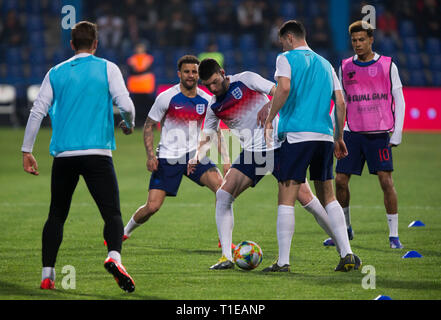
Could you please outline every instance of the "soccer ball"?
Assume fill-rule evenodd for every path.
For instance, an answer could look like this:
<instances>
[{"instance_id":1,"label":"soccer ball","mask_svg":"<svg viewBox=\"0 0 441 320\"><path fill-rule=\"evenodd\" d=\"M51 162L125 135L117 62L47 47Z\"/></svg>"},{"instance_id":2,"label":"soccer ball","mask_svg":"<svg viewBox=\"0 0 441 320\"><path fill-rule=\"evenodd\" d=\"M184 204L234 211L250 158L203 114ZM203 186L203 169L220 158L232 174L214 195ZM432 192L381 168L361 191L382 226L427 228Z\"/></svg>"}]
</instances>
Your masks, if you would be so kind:
<instances>
[{"instance_id":1,"label":"soccer ball","mask_svg":"<svg viewBox=\"0 0 441 320\"><path fill-rule=\"evenodd\" d=\"M252 241L243 241L237 245L234 251L234 256L233 258L236 265L242 269L246 270L250 270L254 269L262 262L263 254L262 250L258 244Z\"/></svg>"}]
</instances>

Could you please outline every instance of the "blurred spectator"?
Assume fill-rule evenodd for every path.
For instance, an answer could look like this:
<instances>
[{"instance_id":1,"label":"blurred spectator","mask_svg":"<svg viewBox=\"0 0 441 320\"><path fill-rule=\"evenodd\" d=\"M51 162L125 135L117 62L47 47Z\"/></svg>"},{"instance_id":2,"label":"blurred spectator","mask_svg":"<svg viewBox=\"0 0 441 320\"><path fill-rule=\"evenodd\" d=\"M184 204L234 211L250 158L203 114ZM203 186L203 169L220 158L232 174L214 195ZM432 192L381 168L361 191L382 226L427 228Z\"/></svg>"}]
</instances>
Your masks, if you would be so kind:
<instances>
[{"instance_id":1,"label":"blurred spectator","mask_svg":"<svg viewBox=\"0 0 441 320\"><path fill-rule=\"evenodd\" d=\"M177 0L169 0L163 8L163 14L168 14L172 12L181 11L179 12L184 12L188 13L189 12L189 8L187 6L187 2L189 1Z\"/></svg>"},{"instance_id":2,"label":"blurred spectator","mask_svg":"<svg viewBox=\"0 0 441 320\"><path fill-rule=\"evenodd\" d=\"M125 24L123 28L124 29L122 39L123 43L124 42L123 46L125 47L125 42L128 40L131 45L140 42L139 25L139 4L137 0L125 0L121 3L121 7L118 11L118 14L125 20Z\"/></svg>"},{"instance_id":3,"label":"blurred spectator","mask_svg":"<svg viewBox=\"0 0 441 320\"><path fill-rule=\"evenodd\" d=\"M124 29L124 23L122 18L114 14L113 10L110 5L104 3L103 8L103 15L97 18L97 23L99 32L98 33L100 45L104 48L115 48L119 47L122 37Z\"/></svg>"},{"instance_id":4,"label":"blurred spectator","mask_svg":"<svg viewBox=\"0 0 441 320\"><path fill-rule=\"evenodd\" d=\"M152 43L156 43L155 33L155 29L157 28L160 18L160 5L157 0L143 0L140 5L138 12L138 24L140 36L142 38L147 39Z\"/></svg>"},{"instance_id":5,"label":"blurred spectator","mask_svg":"<svg viewBox=\"0 0 441 320\"><path fill-rule=\"evenodd\" d=\"M436 0L424 0L424 6L422 14L423 19L423 25L422 23L423 28L424 36L429 37L440 37L441 33L441 23L440 19L441 13L441 8L439 4L438 4Z\"/></svg>"},{"instance_id":6,"label":"blurred spectator","mask_svg":"<svg viewBox=\"0 0 441 320\"><path fill-rule=\"evenodd\" d=\"M167 4L166 2L159 0L141 0L141 1L137 15L138 17L138 21L139 35L140 39L146 39L150 43L154 44L159 47L163 47L167 45L167 36L166 32L167 24L167 16L166 12L164 8Z\"/></svg>"},{"instance_id":7,"label":"blurred spectator","mask_svg":"<svg viewBox=\"0 0 441 320\"><path fill-rule=\"evenodd\" d=\"M222 68L224 68L224 55L220 52L219 52L217 44L214 42L210 42L206 50L198 55L198 59L201 61L206 58L211 58L217 61L221 67Z\"/></svg>"},{"instance_id":8,"label":"blurred spectator","mask_svg":"<svg viewBox=\"0 0 441 320\"><path fill-rule=\"evenodd\" d=\"M192 42L194 27L191 16L190 12L186 6L179 0L173 0L170 5L165 8L166 15L167 19L166 32L167 44L173 46L189 46Z\"/></svg>"},{"instance_id":9,"label":"blurred spectator","mask_svg":"<svg viewBox=\"0 0 441 320\"><path fill-rule=\"evenodd\" d=\"M3 29L0 34L0 44L10 47L17 47L25 44L26 36L25 30L21 24L18 17L17 13L13 10L12 10L7 13L6 18L4 22Z\"/></svg>"},{"instance_id":10,"label":"blurred spectator","mask_svg":"<svg viewBox=\"0 0 441 320\"><path fill-rule=\"evenodd\" d=\"M243 0L237 8L237 16L239 27L239 31L242 33L250 33L254 34L257 38L262 33L263 25L263 16L262 7L258 5L257 1L251 0Z\"/></svg>"},{"instance_id":11,"label":"blurred spectator","mask_svg":"<svg viewBox=\"0 0 441 320\"><path fill-rule=\"evenodd\" d=\"M320 16L316 16L314 20L308 35L307 34L308 43L313 50L326 49L331 49L332 45L330 38L331 34L329 31L329 27L326 20Z\"/></svg>"},{"instance_id":12,"label":"blurred spectator","mask_svg":"<svg viewBox=\"0 0 441 320\"><path fill-rule=\"evenodd\" d=\"M130 43L130 48L132 48L134 44L140 42L139 23L139 4L137 0L124 0L121 4L121 6L118 13L122 18L125 22L123 29L123 34L122 39L123 43L123 47L126 48L126 42Z\"/></svg>"},{"instance_id":13,"label":"blurred spectator","mask_svg":"<svg viewBox=\"0 0 441 320\"><path fill-rule=\"evenodd\" d=\"M415 21L417 16L418 16L418 11L421 15L421 9L418 9L416 5L418 1L412 0L401 0L403 1L399 1L397 7L396 7L398 14L397 16L399 21L405 20L414 21Z\"/></svg>"},{"instance_id":14,"label":"blurred spectator","mask_svg":"<svg viewBox=\"0 0 441 320\"><path fill-rule=\"evenodd\" d=\"M362 8L367 5L369 5L371 4L367 1L350 1L351 9L351 16L350 23L354 22L358 20L362 20L364 16L362 13ZM414 0L410 0L412 1Z\"/></svg>"},{"instance_id":15,"label":"blurred spectator","mask_svg":"<svg viewBox=\"0 0 441 320\"><path fill-rule=\"evenodd\" d=\"M129 39L132 44L136 43L140 41L139 23L138 16L135 14L131 14L127 16L126 21L126 26L125 24L126 29L126 33L125 37Z\"/></svg>"},{"instance_id":16,"label":"blurred spectator","mask_svg":"<svg viewBox=\"0 0 441 320\"><path fill-rule=\"evenodd\" d=\"M234 33L236 29L236 20L231 18L235 15L235 11L234 6L232 0L219 0L217 6L209 6L208 13L209 17L209 21L212 22L213 28L214 33Z\"/></svg>"},{"instance_id":17,"label":"blurred spectator","mask_svg":"<svg viewBox=\"0 0 441 320\"><path fill-rule=\"evenodd\" d=\"M385 37L390 37L397 43L399 42L398 29L398 24L397 20L395 16L390 10L387 9L378 17L377 22L377 29L376 36L379 41L380 41Z\"/></svg>"},{"instance_id":18,"label":"blurred spectator","mask_svg":"<svg viewBox=\"0 0 441 320\"><path fill-rule=\"evenodd\" d=\"M152 55L148 54L146 45L142 43L137 43L134 54L128 58L127 62L129 69L129 75L127 81L127 87L130 93L136 109L136 116L135 123L137 127L142 126L154 101L153 95L155 92L155 76L151 71L154 59Z\"/></svg>"},{"instance_id":19,"label":"blurred spectator","mask_svg":"<svg viewBox=\"0 0 441 320\"><path fill-rule=\"evenodd\" d=\"M118 9L118 13L121 17L125 17L131 15L140 13L139 12L139 5L140 5L137 0L125 0L121 3L121 7L119 11Z\"/></svg>"},{"instance_id":20,"label":"blurred spectator","mask_svg":"<svg viewBox=\"0 0 441 320\"><path fill-rule=\"evenodd\" d=\"M269 40L271 44L271 47L275 49L281 49L281 45L279 41L279 30L282 25L285 21L285 19L283 17L279 16L274 21L271 27L270 28L269 36Z\"/></svg>"}]
</instances>

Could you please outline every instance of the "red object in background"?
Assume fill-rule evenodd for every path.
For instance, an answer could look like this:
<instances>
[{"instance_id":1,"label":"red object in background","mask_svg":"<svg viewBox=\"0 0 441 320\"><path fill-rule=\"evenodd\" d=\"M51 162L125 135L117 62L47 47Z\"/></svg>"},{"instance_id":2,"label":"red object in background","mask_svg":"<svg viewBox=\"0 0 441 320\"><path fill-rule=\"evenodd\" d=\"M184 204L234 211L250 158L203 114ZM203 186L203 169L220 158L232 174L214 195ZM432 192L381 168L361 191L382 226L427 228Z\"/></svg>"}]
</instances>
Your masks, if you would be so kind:
<instances>
[{"instance_id":1,"label":"red object in background","mask_svg":"<svg viewBox=\"0 0 441 320\"><path fill-rule=\"evenodd\" d=\"M405 87L403 90L404 97L406 105L405 117L403 131L424 131L441 132L441 88L439 87L430 88L422 87ZM171 85L159 85L157 93L158 94L173 86ZM205 86L198 86L203 90L209 94L212 95ZM221 122L221 129L227 129L227 126Z\"/></svg>"},{"instance_id":2,"label":"red object in background","mask_svg":"<svg viewBox=\"0 0 441 320\"><path fill-rule=\"evenodd\" d=\"M403 131L430 131L441 132L441 88L439 87L431 88L408 87L403 88L403 92L406 105L405 118Z\"/></svg>"}]
</instances>

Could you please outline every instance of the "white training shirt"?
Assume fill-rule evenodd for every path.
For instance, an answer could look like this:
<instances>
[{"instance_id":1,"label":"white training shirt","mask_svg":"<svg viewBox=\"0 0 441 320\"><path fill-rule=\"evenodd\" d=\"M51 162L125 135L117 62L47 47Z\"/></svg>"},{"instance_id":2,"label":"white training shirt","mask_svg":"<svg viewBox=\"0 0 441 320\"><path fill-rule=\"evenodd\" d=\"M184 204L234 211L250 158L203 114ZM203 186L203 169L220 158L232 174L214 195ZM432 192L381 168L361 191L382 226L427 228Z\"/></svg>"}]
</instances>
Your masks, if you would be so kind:
<instances>
[{"instance_id":1,"label":"white training shirt","mask_svg":"<svg viewBox=\"0 0 441 320\"><path fill-rule=\"evenodd\" d=\"M332 136L325 134L313 132L288 132L286 136L289 143L295 143L307 141L327 141L334 142L334 138ZM277 82L277 77L285 77L291 79L292 70L290 65L287 59L284 55L278 55L276 62L276 69L274 78ZM335 72L334 68L332 68L333 82L333 91L342 90L341 84ZM307 50L312 51L308 46L302 46L293 50Z\"/></svg>"},{"instance_id":2,"label":"white training shirt","mask_svg":"<svg viewBox=\"0 0 441 320\"><path fill-rule=\"evenodd\" d=\"M271 150L280 147L281 143L277 138L278 115L273 122L274 134L273 139L274 143L271 149L267 149L264 137L264 128L257 125L257 115L263 106L270 101L267 95L270 93L275 84L265 79L259 75L253 72L246 71L238 74L228 76L230 83L226 93L220 97L212 96L205 119L204 132L210 133L217 130L221 119L239 140L243 149L257 152Z\"/></svg>"},{"instance_id":3,"label":"white training shirt","mask_svg":"<svg viewBox=\"0 0 441 320\"><path fill-rule=\"evenodd\" d=\"M53 102L53 92L49 77L49 72L47 72L41 86L37 97L33 104L25 131L23 144L21 150L23 152L32 152L36 137L40 128L42 120L47 114ZM109 91L111 95L113 103L116 104L121 114L126 118L132 120L132 126L134 126L135 113L135 109L126 86L120 70L117 65L112 62L106 60L107 64L107 76L109 84ZM90 155L99 155L112 156L111 150L107 149L89 149L85 150L66 151L58 154L55 157L60 157ZM79 53L66 61L89 56L91 54L85 53Z\"/></svg>"},{"instance_id":4,"label":"white training shirt","mask_svg":"<svg viewBox=\"0 0 441 320\"><path fill-rule=\"evenodd\" d=\"M197 149L201 127L205 116L208 104L211 98L211 96L198 87L196 97L187 97L181 91L180 84L177 84L158 95L148 115L153 120L157 122L161 122L161 135L158 147L158 157L161 158L173 159L180 158L186 154Z\"/></svg>"}]
</instances>

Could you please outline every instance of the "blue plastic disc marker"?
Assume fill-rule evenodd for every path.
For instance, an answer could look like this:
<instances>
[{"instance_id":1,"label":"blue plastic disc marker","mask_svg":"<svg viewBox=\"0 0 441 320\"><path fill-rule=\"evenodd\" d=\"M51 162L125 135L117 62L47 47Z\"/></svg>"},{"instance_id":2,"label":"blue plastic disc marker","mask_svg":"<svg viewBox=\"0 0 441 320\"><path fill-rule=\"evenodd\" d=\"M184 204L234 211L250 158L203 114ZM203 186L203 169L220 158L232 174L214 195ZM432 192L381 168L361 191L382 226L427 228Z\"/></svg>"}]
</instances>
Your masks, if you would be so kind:
<instances>
[{"instance_id":1,"label":"blue plastic disc marker","mask_svg":"<svg viewBox=\"0 0 441 320\"><path fill-rule=\"evenodd\" d=\"M416 220L417 221L412 221L409 225L408 227L424 227L425 225L422 221Z\"/></svg>"},{"instance_id":2,"label":"blue plastic disc marker","mask_svg":"<svg viewBox=\"0 0 441 320\"><path fill-rule=\"evenodd\" d=\"M392 298L390 296L380 295L378 296L373 300L392 300Z\"/></svg>"},{"instance_id":3,"label":"blue plastic disc marker","mask_svg":"<svg viewBox=\"0 0 441 320\"><path fill-rule=\"evenodd\" d=\"M402 258L422 258L423 256L419 253L416 251L409 251L404 255L403 254Z\"/></svg>"}]
</instances>

